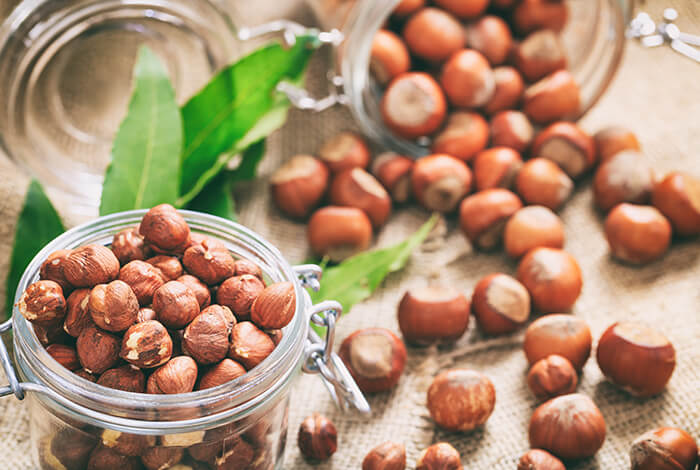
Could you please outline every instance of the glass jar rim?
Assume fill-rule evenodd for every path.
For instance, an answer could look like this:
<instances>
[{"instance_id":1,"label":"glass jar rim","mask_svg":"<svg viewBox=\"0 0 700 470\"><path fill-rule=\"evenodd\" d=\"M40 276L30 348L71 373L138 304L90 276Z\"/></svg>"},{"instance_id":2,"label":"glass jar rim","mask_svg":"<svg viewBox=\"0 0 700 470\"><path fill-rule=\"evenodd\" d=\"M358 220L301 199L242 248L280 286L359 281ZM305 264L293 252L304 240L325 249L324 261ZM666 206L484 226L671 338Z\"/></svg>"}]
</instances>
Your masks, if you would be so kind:
<instances>
[{"instance_id":1,"label":"glass jar rim","mask_svg":"<svg viewBox=\"0 0 700 470\"><path fill-rule=\"evenodd\" d=\"M154 395L109 389L82 378L62 366L49 355L39 341L28 321L14 307L12 319L14 332L15 354L19 368L36 384L47 388L62 398L70 397L69 402L56 403L68 412L84 417L88 409L91 418L102 426L107 424L117 430L159 433L191 431L245 417L283 391L294 377L301 359L309 326L307 316L310 299L294 271L279 250L259 235L237 223L211 215L183 210L181 212L193 231L204 232L221 240L231 249L233 239L250 253L259 253L269 264L260 267L276 282L289 281L294 283L296 298L296 313L278 346L261 364L235 380L209 389L174 395ZM38 279L40 266L50 253L59 249L74 248L88 242L97 243L96 236L104 243L118 230L137 225L146 210L135 210L102 217L67 231L45 246L32 261L21 278L15 297L16 302L27 286ZM185 410L201 410L207 406L212 406L211 412L184 419L147 419Z\"/></svg>"}]
</instances>

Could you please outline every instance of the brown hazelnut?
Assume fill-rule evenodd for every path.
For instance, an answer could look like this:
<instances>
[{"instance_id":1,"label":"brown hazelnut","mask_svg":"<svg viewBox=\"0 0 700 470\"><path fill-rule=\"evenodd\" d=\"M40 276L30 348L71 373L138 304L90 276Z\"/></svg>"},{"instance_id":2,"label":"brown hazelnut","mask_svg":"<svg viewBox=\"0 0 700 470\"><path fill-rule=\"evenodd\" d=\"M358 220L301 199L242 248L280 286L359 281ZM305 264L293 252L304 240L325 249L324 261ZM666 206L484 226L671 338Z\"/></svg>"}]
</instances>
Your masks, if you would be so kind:
<instances>
[{"instance_id":1,"label":"brown hazelnut","mask_svg":"<svg viewBox=\"0 0 700 470\"><path fill-rule=\"evenodd\" d=\"M169 281L155 291L152 308L156 311L159 321L164 325L169 328L179 329L185 326L193 320L200 312L199 303L195 295L185 284L175 281Z\"/></svg>"},{"instance_id":2,"label":"brown hazelnut","mask_svg":"<svg viewBox=\"0 0 700 470\"><path fill-rule=\"evenodd\" d=\"M122 266L134 260L144 260L151 256L151 250L145 243L144 239L139 233L138 227L131 227L123 230L117 233L114 237L111 245L111 249L119 261Z\"/></svg>"},{"instance_id":3,"label":"brown hazelnut","mask_svg":"<svg viewBox=\"0 0 700 470\"><path fill-rule=\"evenodd\" d=\"M209 306L211 301L211 294L208 287L196 277L189 274L184 274L175 280L184 284L195 294L201 309L203 309Z\"/></svg>"},{"instance_id":4,"label":"brown hazelnut","mask_svg":"<svg viewBox=\"0 0 700 470\"><path fill-rule=\"evenodd\" d=\"M303 420L299 428L297 441L300 451L306 458L314 460L326 460L332 456L337 450L337 432L333 423L327 418L317 413L315 413Z\"/></svg>"},{"instance_id":5,"label":"brown hazelnut","mask_svg":"<svg viewBox=\"0 0 700 470\"><path fill-rule=\"evenodd\" d=\"M581 270L575 259L568 253L562 250L544 247L538 247L525 254L518 267L517 279L529 290L535 308L543 313L564 312L571 309L579 296L583 285Z\"/></svg>"},{"instance_id":6,"label":"brown hazelnut","mask_svg":"<svg viewBox=\"0 0 700 470\"><path fill-rule=\"evenodd\" d=\"M485 375L472 370L461 368L455 368L441 373L437 375L428 389L427 404L431 417L442 428L452 431L470 431L484 424L490 416L495 406L495 389L491 381Z\"/></svg>"},{"instance_id":7,"label":"brown hazelnut","mask_svg":"<svg viewBox=\"0 0 700 470\"><path fill-rule=\"evenodd\" d=\"M121 268L119 275L119 280L124 282L130 286L138 301L141 306L151 305L154 291L165 283L164 277L161 271L151 264L139 260L135 260L128 263Z\"/></svg>"},{"instance_id":8,"label":"brown hazelnut","mask_svg":"<svg viewBox=\"0 0 700 470\"><path fill-rule=\"evenodd\" d=\"M64 296L68 295L72 287L70 283L67 280L64 273L64 265L65 261L70 254L72 250L57 250L49 255L46 260L42 264L40 270L40 280L51 280L57 283L61 286Z\"/></svg>"},{"instance_id":9,"label":"brown hazelnut","mask_svg":"<svg viewBox=\"0 0 700 470\"><path fill-rule=\"evenodd\" d=\"M83 367L87 372L99 375L116 364L119 358L120 339L91 325L83 330L76 342L76 348L80 362Z\"/></svg>"},{"instance_id":10,"label":"brown hazelnut","mask_svg":"<svg viewBox=\"0 0 700 470\"><path fill-rule=\"evenodd\" d=\"M511 148L503 147L494 147L478 153L474 161L473 166L474 180L477 191L482 191L487 189L498 188L512 189L515 179L523 164L520 154Z\"/></svg>"},{"instance_id":11,"label":"brown hazelnut","mask_svg":"<svg viewBox=\"0 0 700 470\"><path fill-rule=\"evenodd\" d=\"M379 155L373 160L372 167L372 172L377 179L386 189L394 202L403 203L407 202L411 195L411 189L410 184L411 174L414 164L414 160L408 157L397 154L393 152L386 152Z\"/></svg>"},{"instance_id":12,"label":"brown hazelnut","mask_svg":"<svg viewBox=\"0 0 700 470\"><path fill-rule=\"evenodd\" d=\"M534 137L534 129L527 116L523 113L519 111L509 110L505 110L495 114L490 121L491 145L495 147L507 147L512 148L520 153L524 153L530 146Z\"/></svg>"},{"instance_id":13,"label":"brown hazelnut","mask_svg":"<svg viewBox=\"0 0 700 470\"><path fill-rule=\"evenodd\" d=\"M182 263L189 273L194 275L208 285L215 285L234 275L234 259L226 247L222 243L212 239L206 239L200 244L193 245L186 249L183 256Z\"/></svg>"},{"instance_id":14,"label":"brown hazelnut","mask_svg":"<svg viewBox=\"0 0 700 470\"><path fill-rule=\"evenodd\" d=\"M147 393L154 394L178 394L191 392L194 388L198 373L197 364L193 359L187 356L180 356L169 359L169 361L155 370L150 376L147 382Z\"/></svg>"},{"instance_id":15,"label":"brown hazelnut","mask_svg":"<svg viewBox=\"0 0 700 470\"><path fill-rule=\"evenodd\" d=\"M606 429L604 418L595 403L587 396L575 393L561 396L552 399L539 406L532 415L529 428L530 447L544 449L563 459L577 459L593 456L601 447L605 439Z\"/></svg>"},{"instance_id":16,"label":"brown hazelnut","mask_svg":"<svg viewBox=\"0 0 700 470\"><path fill-rule=\"evenodd\" d=\"M493 96L484 107L484 111L491 116L497 112L515 108L519 104L525 88L524 82L520 74L515 68L507 66L501 66L493 69L493 73L495 82L495 90Z\"/></svg>"},{"instance_id":17,"label":"brown hazelnut","mask_svg":"<svg viewBox=\"0 0 700 470\"><path fill-rule=\"evenodd\" d=\"M49 355L61 365L69 370L74 371L82 368L82 367L78 358L76 349L71 346L60 344L52 344L46 347L46 350Z\"/></svg>"},{"instance_id":18,"label":"brown hazelnut","mask_svg":"<svg viewBox=\"0 0 700 470\"><path fill-rule=\"evenodd\" d=\"M291 282L277 282L269 285L259 294L253 303L251 309L251 320L262 329L279 329L284 327L291 322L296 311L296 297L294 286Z\"/></svg>"},{"instance_id":19,"label":"brown hazelnut","mask_svg":"<svg viewBox=\"0 0 700 470\"><path fill-rule=\"evenodd\" d=\"M464 49L452 54L442 68L440 82L450 104L457 107L467 107L471 108L485 106L492 97L495 91L495 79L489 63L481 53L470 49Z\"/></svg>"},{"instance_id":20,"label":"brown hazelnut","mask_svg":"<svg viewBox=\"0 0 700 470\"><path fill-rule=\"evenodd\" d=\"M420 9L425 6L425 0L401 0L396 6L393 11L393 14L397 16L404 17L410 15L414 13Z\"/></svg>"},{"instance_id":21,"label":"brown hazelnut","mask_svg":"<svg viewBox=\"0 0 700 470\"><path fill-rule=\"evenodd\" d=\"M232 328L228 326L226 318L215 309L207 309L194 318L190 324L185 328L183 336L182 345L183 351L187 354L192 357L201 365L211 364L219 362L226 357L229 347L229 335Z\"/></svg>"},{"instance_id":22,"label":"brown hazelnut","mask_svg":"<svg viewBox=\"0 0 700 470\"><path fill-rule=\"evenodd\" d=\"M98 378L97 376L89 372L84 369L80 369L76 371L73 372L78 376L93 383L96 383Z\"/></svg>"},{"instance_id":23,"label":"brown hazelnut","mask_svg":"<svg viewBox=\"0 0 700 470\"><path fill-rule=\"evenodd\" d=\"M190 229L187 223L174 207L168 204L160 204L150 209L143 217L139 227L139 232L144 238L146 242L153 247L156 252L167 254L181 254L190 243Z\"/></svg>"},{"instance_id":24,"label":"brown hazelnut","mask_svg":"<svg viewBox=\"0 0 700 470\"><path fill-rule=\"evenodd\" d=\"M542 317L536 320L527 328L524 339L524 351L530 365L553 354L562 356L569 360L577 371L581 371L590 355L592 344L592 338L590 330L584 320L567 314L554 314Z\"/></svg>"},{"instance_id":25,"label":"brown hazelnut","mask_svg":"<svg viewBox=\"0 0 700 470\"><path fill-rule=\"evenodd\" d=\"M489 0L436 0L435 3L440 7L446 10L462 19L473 19L479 17L486 9L489 3Z\"/></svg>"},{"instance_id":26,"label":"brown hazelnut","mask_svg":"<svg viewBox=\"0 0 700 470\"><path fill-rule=\"evenodd\" d=\"M621 151L628 150L640 152L641 148L640 144L635 134L627 128L620 126L609 126L600 130L593 136L595 141L598 158L602 164Z\"/></svg>"},{"instance_id":27,"label":"brown hazelnut","mask_svg":"<svg viewBox=\"0 0 700 470\"><path fill-rule=\"evenodd\" d=\"M507 220L522 207L522 201L513 193L505 189L495 188L481 191L464 199L460 206L460 224L463 231L472 244L481 249L491 249L497 246L501 241L504 227Z\"/></svg>"},{"instance_id":28,"label":"brown hazelnut","mask_svg":"<svg viewBox=\"0 0 700 470\"><path fill-rule=\"evenodd\" d=\"M406 453L404 445L388 441L373 448L364 458L362 464L362 470L404 470L406 465Z\"/></svg>"},{"instance_id":29,"label":"brown hazelnut","mask_svg":"<svg viewBox=\"0 0 700 470\"><path fill-rule=\"evenodd\" d=\"M464 47L466 40L462 25L453 15L443 10L431 7L421 9L406 22L402 35L408 48L414 55L432 62L441 62L447 59L450 55Z\"/></svg>"},{"instance_id":30,"label":"brown hazelnut","mask_svg":"<svg viewBox=\"0 0 700 470\"><path fill-rule=\"evenodd\" d=\"M462 111L458 111L449 115L445 128L435 137L431 149L433 153L441 153L450 155L466 162L472 160L475 155L486 148L489 138L489 127L485 119L478 113Z\"/></svg>"},{"instance_id":31,"label":"brown hazelnut","mask_svg":"<svg viewBox=\"0 0 700 470\"><path fill-rule=\"evenodd\" d=\"M327 256L332 262L338 262L367 249L372 241L372 226L370 220L363 210L351 207L328 206L320 209L313 214L309 222L307 230L310 245L314 253L321 256Z\"/></svg>"},{"instance_id":32,"label":"brown hazelnut","mask_svg":"<svg viewBox=\"0 0 700 470\"><path fill-rule=\"evenodd\" d=\"M390 331L382 328L369 328L356 331L346 338L341 345L339 355L347 367L360 389L365 393L375 393L390 390L396 386L403 371L405 365L407 353L403 342Z\"/></svg>"},{"instance_id":33,"label":"brown hazelnut","mask_svg":"<svg viewBox=\"0 0 700 470\"><path fill-rule=\"evenodd\" d=\"M572 178L577 178L596 164L595 143L591 137L575 124L568 122L557 122L544 129L535 139L532 146L532 154L540 158L546 158L556 163Z\"/></svg>"},{"instance_id":34,"label":"brown hazelnut","mask_svg":"<svg viewBox=\"0 0 700 470\"><path fill-rule=\"evenodd\" d=\"M255 367L267 357L275 348L274 344L268 335L267 335L251 322L244 321L236 324L233 328L231 334L231 342L229 350L229 357L242 364L249 370Z\"/></svg>"},{"instance_id":35,"label":"brown hazelnut","mask_svg":"<svg viewBox=\"0 0 700 470\"><path fill-rule=\"evenodd\" d=\"M181 448L165 447L158 446L147 449L141 456L141 461L147 470L162 470L169 469L178 470L176 466L182 459L184 455L184 449Z\"/></svg>"},{"instance_id":36,"label":"brown hazelnut","mask_svg":"<svg viewBox=\"0 0 700 470\"><path fill-rule=\"evenodd\" d=\"M540 449L532 449L523 455L520 459L518 465L517 470L566 470L564 464L550 453Z\"/></svg>"},{"instance_id":37,"label":"brown hazelnut","mask_svg":"<svg viewBox=\"0 0 700 470\"><path fill-rule=\"evenodd\" d=\"M250 318L250 311L254 301L261 293L265 288L265 284L258 278L246 273L246 275L230 277L222 283L217 291L217 302L222 305L228 307L236 315L238 319L246 319Z\"/></svg>"},{"instance_id":38,"label":"brown hazelnut","mask_svg":"<svg viewBox=\"0 0 700 470\"><path fill-rule=\"evenodd\" d=\"M398 307L398 320L400 329L405 339L410 343L425 345L441 341L451 342L459 339L468 328L470 311L470 303L464 295L452 288L448 287L429 286L406 291Z\"/></svg>"},{"instance_id":39,"label":"brown hazelnut","mask_svg":"<svg viewBox=\"0 0 700 470\"><path fill-rule=\"evenodd\" d=\"M411 60L406 46L400 37L391 31L384 29L380 29L375 35L372 44L370 55L370 71L372 75L380 84L385 85L397 76L410 70L411 64Z\"/></svg>"},{"instance_id":40,"label":"brown hazelnut","mask_svg":"<svg viewBox=\"0 0 700 470\"><path fill-rule=\"evenodd\" d=\"M70 336L63 330L63 322L59 320L47 323L34 323L32 326L35 334L40 343L44 346L47 346L54 343L59 343L61 344L70 342ZM89 323L92 324L91 318Z\"/></svg>"},{"instance_id":41,"label":"brown hazelnut","mask_svg":"<svg viewBox=\"0 0 700 470\"><path fill-rule=\"evenodd\" d=\"M564 47L559 37L554 31L545 29L531 33L519 44L514 49L514 64L527 81L533 82L542 78L551 73L561 69L565 69L567 65L567 60Z\"/></svg>"},{"instance_id":42,"label":"brown hazelnut","mask_svg":"<svg viewBox=\"0 0 700 470\"><path fill-rule=\"evenodd\" d=\"M506 223L503 235L505 249L509 256L518 259L534 248L545 247L562 249L564 245L565 237L563 225L559 217L547 207L536 205L524 207L515 213Z\"/></svg>"},{"instance_id":43,"label":"brown hazelnut","mask_svg":"<svg viewBox=\"0 0 700 470\"><path fill-rule=\"evenodd\" d=\"M523 96L523 111L534 123L541 124L550 123L557 120L573 117L580 112L580 89L573 76L566 70L560 70L546 76L526 89Z\"/></svg>"},{"instance_id":44,"label":"brown hazelnut","mask_svg":"<svg viewBox=\"0 0 700 470\"><path fill-rule=\"evenodd\" d=\"M631 470L694 470L698 462L698 447L693 437L679 428L663 427L646 432L633 442L630 450Z\"/></svg>"},{"instance_id":45,"label":"brown hazelnut","mask_svg":"<svg viewBox=\"0 0 700 470\"><path fill-rule=\"evenodd\" d=\"M214 387L231 381L245 374L246 370L242 365L228 358L225 358L217 364L213 365L202 374L198 385L197 390L201 390Z\"/></svg>"},{"instance_id":46,"label":"brown hazelnut","mask_svg":"<svg viewBox=\"0 0 700 470\"><path fill-rule=\"evenodd\" d=\"M160 270L166 280L175 280L183 275L183 267L178 258L164 255L160 255L147 259L146 262L154 266Z\"/></svg>"},{"instance_id":47,"label":"brown hazelnut","mask_svg":"<svg viewBox=\"0 0 700 470\"><path fill-rule=\"evenodd\" d=\"M339 173L334 177L330 189L330 200L333 205L355 207L364 211L367 215L375 228L381 227L387 220L391 211L391 199L388 193L376 178L362 168L353 168Z\"/></svg>"},{"instance_id":48,"label":"brown hazelnut","mask_svg":"<svg viewBox=\"0 0 700 470\"><path fill-rule=\"evenodd\" d=\"M141 435L126 433L110 429L103 429L101 435L101 444L106 447L122 455L136 457L140 455L149 447L155 445L157 437L148 435Z\"/></svg>"},{"instance_id":49,"label":"brown hazelnut","mask_svg":"<svg viewBox=\"0 0 700 470\"><path fill-rule=\"evenodd\" d=\"M94 287L91 291L88 306L91 317L95 324L102 329L112 332L120 332L125 330L136 322L139 308L139 303L136 296L128 284L120 280L116 280L106 284L101 284Z\"/></svg>"},{"instance_id":50,"label":"brown hazelnut","mask_svg":"<svg viewBox=\"0 0 700 470\"><path fill-rule=\"evenodd\" d=\"M420 204L427 209L445 213L454 211L461 200L470 192L472 183L472 173L466 164L457 158L444 154L433 154L418 160L414 167L411 181L414 195Z\"/></svg>"},{"instance_id":51,"label":"brown hazelnut","mask_svg":"<svg viewBox=\"0 0 700 470\"><path fill-rule=\"evenodd\" d=\"M416 463L416 470L462 470L463 468L459 452L452 446L448 443L444 442L440 442L432 445L426 449L420 454Z\"/></svg>"},{"instance_id":52,"label":"brown hazelnut","mask_svg":"<svg viewBox=\"0 0 700 470\"><path fill-rule=\"evenodd\" d=\"M19 311L25 319L31 322L35 322L47 324L59 321L66 316L66 300L59 284L50 280L41 280L31 284L22 294L16 305Z\"/></svg>"},{"instance_id":53,"label":"brown hazelnut","mask_svg":"<svg viewBox=\"0 0 700 470\"><path fill-rule=\"evenodd\" d=\"M635 151L621 151L609 159L597 169L593 183L594 199L597 206L604 211L608 211L618 204L624 202L643 204L650 200L654 185L654 172L644 161L644 157Z\"/></svg>"},{"instance_id":54,"label":"brown hazelnut","mask_svg":"<svg viewBox=\"0 0 700 470\"><path fill-rule=\"evenodd\" d=\"M652 197L653 205L658 209L668 218L677 234L684 236L688 236L700 234L700 179L684 173L672 172L655 186Z\"/></svg>"},{"instance_id":55,"label":"brown hazelnut","mask_svg":"<svg viewBox=\"0 0 700 470\"><path fill-rule=\"evenodd\" d=\"M327 190L329 179L329 170L322 162L310 155L296 155L285 163L271 176L270 180L272 197L279 209L288 216L296 218L305 218L317 207Z\"/></svg>"},{"instance_id":56,"label":"brown hazelnut","mask_svg":"<svg viewBox=\"0 0 700 470\"><path fill-rule=\"evenodd\" d=\"M558 396L573 393L576 389L578 382L578 378L577 373L570 361L562 356L556 355L551 355L536 362L531 368L528 374L527 381L529 388L538 399L549 399Z\"/></svg>"},{"instance_id":57,"label":"brown hazelnut","mask_svg":"<svg viewBox=\"0 0 700 470\"><path fill-rule=\"evenodd\" d=\"M284 336L284 334L283 330L279 329L274 329L272 330L267 330L266 333L272 340L276 347L280 343Z\"/></svg>"},{"instance_id":58,"label":"brown hazelnut","mask_svg":"<svg viewBox=\"0 0 700 470\"><path fill-rule=\"evenodd\" d=\"M675 348L665 336L651 328L637 323L627 322L620 322L612 325L605 331L598 342L597 355L598 365L605 376L611 381L636 396L648 397L661 393L670 379L676 365Z\"/></svg>"},{"instance_id":59,"label":"brown hazelnut","mask_svg":"<svg viewBox=\"0 0 700 470\"><path fill-rule=\"evenodd\" d=\"M87 466L87 470L112 470L116 469L123 470L139 470L140 468L139 458L122 455L107 447L99 446L91 453Z\"/></svg>"},{"instance_id":60,"label":"brown hazelnut","mask_svg":"<svg viewBox=\"0 0 700 470\"><path fill-rule=\"evenodd\" d=\"M83 469L86 467L91 453L97 444L97 440L92 436L83 432L70 428L63 428L50 437L40 441L39 456L42 465L41 468L48 470L58 470L65 469L70 470L78 468Z\"/></svg>"},{"instance_id":61,"label":"brown hazelnut","mask_svg":"<svg viewBox=\"0 0 700 470\"><path fill-rule=\"evenodd\" d=\"M611 252L614 257L626 262L636 264L648 263L662 257L668 249L671 239L671 226L667 219L654 207L623 203L616 206L608 215L605 222L605 233Z\"/></svg>"},{"instance_id":62,"label":"brown hazelnut","mask_svg":"<svg viewBox=\"0 0 700 470\"><path fill-rule=\"evenodd\" d=\"M552 161L542 158L533 158L525 163L521 168L515 180L516 190L518 194L526 204L544 206L552 210L557 210L571 195L574 185L572 179Z\"/></svg>"},{"instance_id":63,"label":"brown hazelnut","mask_svg":"<svg viewBox=\"0 0 700 470\"><path fill-rule=\"evenodd\" d=\"M129 392L144 393L146 386L146 379L142 371L130 365L126 365L117 368L109 369L102 374L97 381L97 384L110 388Z\"/></svg>"},{"instance_id":64,"label":"brown hazelnut","mask_svg":"<svg viewBox=\"0 0 700 470\"><path fill-rule=\"evenodd\" d=\"M215 458L213 462L213 469L216 470L248 469L255 456L255 452L251 444L243 440L238 440L231 446L225 448L223 453Z\"/></svg>"},{"instance_id":65,"label":"brown hazelnut","mask_svg":"<svg viewBox=\"0 0 700 470\"><path fill-rule=\"evenodd\" d=\"M482 17L475 23L467 27L466 33L467 43L468 47L478 51L484 55L491 65L500 65L506 60L510 52L513 41L512 35L509 26L504 20L499 17L491 15L487 15ZM484 5L489 2L483 1Z\"/></svg>"},{"instance_id":66,"label":"brown hazelnut","mask_svg":"<svg viewBox=\"0 0 700 470\"><path fill-rule=\"evenodd\" d=\"M522 0L514 10L513 21L516 28L520 33L525 34L542 29L548 29L560 32L566 24L568 16L568 12L566 4L563 0Z\"/></svg>"},{"instance_id":67,"label":"brown hazelnut","mask_svg":"<svg viewBox=\"0 0 700 470\"><path fill-rule=\"evenodd\" d=\"M478 325L486 333L492 335L504 334L514 331L523 325L528 320L530 312L530 295L524 286L511 276L500 273L495 273L485 277L477 283L472 297L471 310L475 317Z\"/></svg>"},{"instance_id":68,"label":"brown hazelnut","mask_svg":"<svg viewBox=\"0 0 700 470\"><path fill-rule=\"evenodd\" d=\"M436 81L430 75L420 72L408 72L398 76L389 84L382 98L380 106L382 117L386 125L394 132L402 137L411 139L431 134L441 126L445 118L447 105L445 97L442 90Z\"/></svg>"},{"instance_id":69,"label":"brown hazelnut","mask_svg":"<svg viewBox=\"0 0 700 470\"><path fill-rule=\"evenodd\" d=\"M264 281L263 277L263 273L261 267L249 260L245 259L239 259L234 262L235 272L235 276L241 276L247 274L255 276Z\"/></svg>"},{"instance_id":70,"label":"brown hazelnut","mask_svg":"<svg viewBox=\"0 0 700 470\"><path fill-rule=\"evenodd\" d=\"M110 249L100 245L90 244L71 251L63 263L63 272L67 281L73 286L78 287L92 287L98 284L102 284L107 283L117 278L119 271L119 261Z\"/></svg>"},{"instance_id":71,"label":"brown hazelnut","mask_svg":"<svg viewBox=\"0 0 700 470\"><path fill-rule=\"evenodd\" d=\"M63 326L65 332L74 337L78 337L83 330L85 328L93 323L88 307L91 289L79 289L72 292L66 300L67 310Z\"/></svg>"},{"instance_id":72,"label":"brown hazelnut","mask_svg":"<svg viewBox=\"0 0 700 470\"><path fill-rule=\"evenodd\" d=\"M157 315L155 311L150 308L145 307L139 309L137 316L137 323L141 323L152 320L157 320Z\"/></svg>"},{"instance_id":73,"label":"brown hazelnut","mask_svg":"<svg viewBox=\"0 0 700 470\"><path fill-rule=\"evenodd\" d=\"M125 333L121 343L120 357L130 363L138 367L145 368L151 368L160 366L169 360L173 351L173 343L171 338L165 327L159 322L155 320L148 320L131 326Z\"/></svg>"}]
</instances>

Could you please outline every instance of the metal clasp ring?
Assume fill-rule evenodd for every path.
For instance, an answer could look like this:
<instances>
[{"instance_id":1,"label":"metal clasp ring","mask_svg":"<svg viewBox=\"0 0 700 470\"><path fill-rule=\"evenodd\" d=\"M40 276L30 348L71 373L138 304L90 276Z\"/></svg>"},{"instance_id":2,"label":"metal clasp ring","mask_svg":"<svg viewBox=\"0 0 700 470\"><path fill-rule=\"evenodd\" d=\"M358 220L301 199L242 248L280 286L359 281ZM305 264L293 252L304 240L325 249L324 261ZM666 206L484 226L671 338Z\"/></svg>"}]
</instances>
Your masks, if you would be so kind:
<instances>
[{"instance_id":1,"label":"metal clasp ring","mask_svg":"<svg viewBox=\"0 0 700 470\"><path fill-rule=\"evenodd\" d=\"M10 318L0 325L0 360L2 367L9 382L9 385L4 387L0 387L0 397L14 394L17 399L23 400L25 396L24 390L22 385L18 379L2 336L12 328L12 319Z\"/></svg>"}]
</instances>

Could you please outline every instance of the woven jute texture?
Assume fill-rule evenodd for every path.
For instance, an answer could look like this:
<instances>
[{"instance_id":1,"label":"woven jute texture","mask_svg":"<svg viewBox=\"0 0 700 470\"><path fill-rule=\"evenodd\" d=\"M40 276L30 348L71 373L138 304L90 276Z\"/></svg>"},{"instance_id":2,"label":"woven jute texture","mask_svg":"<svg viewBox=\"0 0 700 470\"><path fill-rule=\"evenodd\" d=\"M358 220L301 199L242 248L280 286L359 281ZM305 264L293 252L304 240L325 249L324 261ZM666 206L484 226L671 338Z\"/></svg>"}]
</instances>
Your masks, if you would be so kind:
<instances>
[{"instance_id":1,"label":"woven jute texture","mask_svg":"<svg viewBox=\"0 0 700 470\"><path fill-rule=\"evenodd\" d=\"M456 346L445 349L411 349L405 374L396 390L368 398L373 410L371 417L339 413L316 376L301 376L293 388L285 469L311 468L296 450L296 431L302 419L316 410L335 421L339 437L338 452L327 462L313 466L318 469L359 469L363 456L374 446L388 439L406 444L410 469L421 451L433 442L446 440L459 449L466 469L515 469L518 457L528 449L527 429L530 416L537 404L524 383L527 364L521 349L521 333L497 339L484 338L473 325ZM571 465L569 469L606 470L629 468L628 450L631 441L645 430L662 425L678 426L700 438L700 243L696 240L676 242L664 259L644 267L628 267L610 259L602 230L602 217L593 209L589 178L579 184L576 193L561 212L566 228L566 249L576 257L584 273L584 290L572 313L589 321L595 339L616 320L635 320L656 327L671 339L677 350L677 368L666 391L655 399L635 399L604 381L594 359L588 360L578 390L594 399L604 415L609 430L604 446L595 457ZM608 124L623 124L636 131L649 161L661 174L676 168L700 175L700 66L663 47L649 51L630 41L617 76L601 102L582 120L583 127L591 133ZM379 325L398 332L395 306L408 288L434 283L451 285L469 295L478 279L492 272L514 273L516 264L501 254L474 253L451 218L446 219L429 245L417 253L404 271L392 275L370 299L356 306L339 324L339 341L356 329ZM268 154L261 166L259 181L236 189L241 221L277 245L292 263L308 258L305 225L286 220L272 205L267 189L267 178L280 163L297 153L316 153L323 140L340 130L354 128L348 111L338 108L316 115L292 111L287 127L269 139ZM436 372L452 366L469 367L489 375L497 391L496 409L484 427L467 435L436 431L425 408L425 392ZM0 400L0 441L3 449L2 468L31 469L26 406L10 398ZM0 158L0 286L4 286L4 277L16 218L27 182L10 164ZM415 231L430 215L417 208L396 209L389 224L377 236L378 247L396 243ZM652 14L659 15L664 7L673 6L681 11L680 25L688 30L700 30L700 3L694 0L654 0L641 5ZM324 63L314 62L309 77L324 75Z\"/></svg>"}]
</instances>

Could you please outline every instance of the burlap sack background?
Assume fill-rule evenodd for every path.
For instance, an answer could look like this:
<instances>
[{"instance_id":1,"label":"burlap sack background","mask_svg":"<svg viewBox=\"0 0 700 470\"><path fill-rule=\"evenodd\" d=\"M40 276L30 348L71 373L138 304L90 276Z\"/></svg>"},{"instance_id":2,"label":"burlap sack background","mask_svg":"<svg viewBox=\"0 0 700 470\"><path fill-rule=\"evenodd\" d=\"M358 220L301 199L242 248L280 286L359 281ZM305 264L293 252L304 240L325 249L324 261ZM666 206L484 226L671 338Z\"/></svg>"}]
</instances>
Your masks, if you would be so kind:
<instances>
[{"instance_id":1,"label":"burlap sack background","mask_svg":"<svg viewBox=\"0 0 700 470\"><path fill-rule=\"evenodd\" d=\"M285 469L312 468L300 457L296 445L296 431L301 420L315 410L334 420L339 432L339 450L329 462L314 466L319 469L358 469L367 450L388 439L406 444L410 469L421 450L439 440L448 440L460 451L465 468L514 469L519 456L528 449L527 424L536 404L524 381L527 365L520 348L520 334L495 340L484 338L473 327L454 349L409 349L408 369L395 392L369 397L374 412L370 418L337 412L317 377L301 377L293 389ZM604 381L594 360L588 361L578 390L592 397L607 418L608 438L597 456L569 467L580 470L629 468L628 444L643 431L661 425L676 425L700 438L700 278L700 245L698 240L677 242L663 260L641 268L628 267L610 260L602 231L602 219L593 208L589 181L584 181L561 213L567 229L566 249L577 258L584 272L584 291L572 313L588 320L596 339L615 320L630 319L645 322L662 330L676 345L678 366L665 394L648 400L633 399ZM648 158L661 173L678 168L700 176L700 66L664 48L646 50L631 41L616 79L601 102L582 121L584 128L592 132L607 124L622 123L637 132ZM339 341L359 327L382 326L397 331L396 306L406 288L433 282L452 285L469 294L480 277L495 271L513 273L517 265L500 254L474 253L452 221L448 219L440 236L425 250L416 254L405 271L391 276L372 298L354 308L339 324ZM259 182L237 189L241 221L274 242L292 263L308 257L304 225L287 221L272 207L265 182L278 163L296 153L314 153L326 137L354 125L348 113L340 108L317 115L293 111L285 129L269 139L268 155L261 167ZM482 429L466 435L436 431L428 418L424 403L426 389L437 370L456 365L474 368L491 376L497 391L496 410ZM9 396L0 401L1 468L31 469L26 408ZM16 219L28 181L4 157L0 159L0 290L3 286ZM376 237L379 245L393 244L412 233L429 215L418 208L397 209L389 225ZM673 6L681 11L680 27L700 33L700 3L696 0L651 0L640 6L658 16L664 7ZM320 76L324 64L316 62L311 70Z\"/></svg>"}]
</instances>

